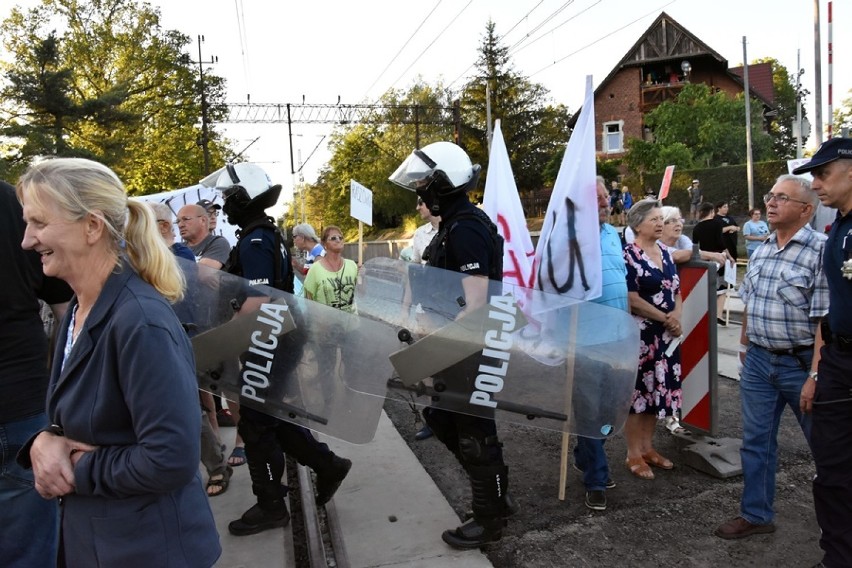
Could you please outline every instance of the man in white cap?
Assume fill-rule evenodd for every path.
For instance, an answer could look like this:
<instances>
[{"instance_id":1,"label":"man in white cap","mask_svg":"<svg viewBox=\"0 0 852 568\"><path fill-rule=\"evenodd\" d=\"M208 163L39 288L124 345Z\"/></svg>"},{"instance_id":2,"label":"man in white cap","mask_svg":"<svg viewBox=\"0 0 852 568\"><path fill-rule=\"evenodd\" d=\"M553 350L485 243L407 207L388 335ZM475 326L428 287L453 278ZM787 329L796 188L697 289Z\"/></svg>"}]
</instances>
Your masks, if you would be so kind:
<instances>
[{"instance_id":1,"label":"man in white cap","mask_svg":"<svg viewBox=\"0 0 852 568\"><path fill-rule=\"evenodd\" d=\"M693 221L698 221L698 210L700 205L703 201L703 196L700 187L700 179L693 179L689 188L687 188L690 200L690 216Z\"/></svg>"}]
</instances>

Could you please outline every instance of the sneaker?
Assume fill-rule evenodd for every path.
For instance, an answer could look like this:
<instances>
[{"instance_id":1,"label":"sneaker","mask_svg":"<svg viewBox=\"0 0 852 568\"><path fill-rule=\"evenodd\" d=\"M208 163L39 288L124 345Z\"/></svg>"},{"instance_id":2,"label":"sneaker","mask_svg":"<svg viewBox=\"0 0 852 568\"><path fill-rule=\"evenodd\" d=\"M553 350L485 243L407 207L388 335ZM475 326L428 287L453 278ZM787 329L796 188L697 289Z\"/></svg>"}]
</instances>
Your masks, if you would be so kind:
<instances>
[{"instance_id":1,"label":"sneaker","mask_svg":"<svg viewBox=\"0 0 852 568\"><path fill-rule=\"evenodd\" d=\"M606 510L607 503L605 491L601 490L594 490L592 491L586 491L585 496L585 506L591 510L600 511Z\"/></svg>"},{"instance_id":2,"label":"sneaker","mask_svg":"<svg viewBox=\"0 0 852 568\"><path fill-rule=\"evenodd\" d=\"M352 466L352 461L334 455L332 459L332 464L321 472L317 471L316 484L317 495L316 498L316 505L321 506L327 503L332 497L342 483Z\"/></svg>"},{"instance_id":3,"label":"sneaker","mask_svg":"<svg viewBox=\"0 0 852 568\"><path fill-rule=\"evenodd\" d=\"M606 488L608 489L612 489L616 487L617 486L616 482L612 479L608 478L606 482ZM584 472L576 463L574 464L573 465L574 469L582 474Z\"/></svg>"},{"instance_id":4,"label":"sneaker","mask_svg":"<svg viewBox=\"0 0 852 568\"><path fill-rule=\"evenodd\" d=\"M753 524L742 517L737 517L724 523L717 528L714 533L717 537L730 540L744 538L756 534L762 534L773 533L776 529L775 525L771 523L765 524Z\"/></svg>"},{"instance_id":5,"label":"sneaker","mask_svg":"<svg viewBox=\"0 0 852 568\"><path fill-rule=\"evenodd\" d=\"M260 507L259 503L253 506L243 514L241 518L231 522L228 526L229 532L235 536L244 536L256 534L270 529L283 527L290 523L290 516L285 505L281 501L280 505L268 510Z\"/></svg>"},{"instance_id":6,"label":"sneaker","mask_svg":"<svg viewBox=\"0 0 852 568\"><path fill-rule=\"evenodd\" d=\"M429 438L433 436L433 432L428 425L422 428L417 432L415 433L414 438L417 441L421 441Z\"/></svg>"}]
</instances>

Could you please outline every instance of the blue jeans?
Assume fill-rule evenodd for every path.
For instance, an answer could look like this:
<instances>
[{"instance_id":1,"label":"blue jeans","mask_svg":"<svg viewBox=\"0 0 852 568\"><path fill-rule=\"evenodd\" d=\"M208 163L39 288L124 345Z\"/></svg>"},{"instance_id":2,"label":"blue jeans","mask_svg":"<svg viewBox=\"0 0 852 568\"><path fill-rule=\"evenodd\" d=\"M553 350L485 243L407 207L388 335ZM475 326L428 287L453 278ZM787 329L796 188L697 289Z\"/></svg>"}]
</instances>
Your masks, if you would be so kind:
<instances>
[{"instance_id":1,"label":"blue jeans","mask_svg":"<svg viewBox=\"0 0 852 568\"><path fill-rule=\"evenodd\" d=\"M806 380L814 350L801 351L798 355L776 355L752 343L748 348L741 376L740 384L743 428L743 442L741 451L744 485L741 501L741 516L754 525L772 523L774 516L773 506L776 487L777 447L777 437L780 421L785 405L790 405L810 445L811 417L800 412L799 406L801 389Z\"/></svg>"},{"instance_id":2,"label":"blue jeans","mask_svg":"<svg viewBox=\"0 0 852 568\"><path fill-rule=\"evenodd\" d=\"M605 490L607 482L609 478L609 471L608 464L604 448L605 439L594 439L581 436L577 436L577 444L574 450L574 458L576 466L583 471L583 480L586 491Z\"/></svg>"},{"instance_id":3,"label":"blue jeans","mask_svg":"<svg viewBox=\"0 0 852 568\"><path fill-rule=\"evenodd\" d=\"M2 532L0 539L0 564L6 567L34 568L56 566L59 512L56 500L45 500L35 491L32 471L21 468L15 460L17 452L36 432L47 426L47 420L44 413L21 420L0 424L0 501L0 525Z\"/></svg>"}]
</instances>

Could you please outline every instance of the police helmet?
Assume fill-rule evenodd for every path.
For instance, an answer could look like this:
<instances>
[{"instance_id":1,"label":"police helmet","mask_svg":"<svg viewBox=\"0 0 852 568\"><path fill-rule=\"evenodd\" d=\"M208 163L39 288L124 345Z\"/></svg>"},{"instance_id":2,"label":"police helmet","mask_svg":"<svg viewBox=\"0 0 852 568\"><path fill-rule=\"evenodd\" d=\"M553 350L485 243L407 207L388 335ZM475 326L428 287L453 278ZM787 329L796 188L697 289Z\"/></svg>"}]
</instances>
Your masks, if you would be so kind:
<instances>
[{"instance_id":1,"label":"police helmet","mask_svg":"<svg viewBox=\"0 0 852 568\"><path fill-rule=\"evenodd\" d=\"M224 210L230 218L234 213L250 209L264 210L277 202L282 188L280 184L272 185L269 177L264 170L255 164L247 163L228 164L224 168L216 181L215 187L220 190L225 203Z\"/></svg>"},{"instance_id":2,"label":"police helmet","mask_svg":"<svg viewBox=\"0 0 852 568\"><path fill-rule=\"evenodd\" d=\"M449 142L437 142L420 149L415 149L389 178L390 181L404 188L421 194L427 191L441 197L469 191L476 185L481 169L479 165L474 165L465 151L457 145Z\"/></svg>"}]
</instances>

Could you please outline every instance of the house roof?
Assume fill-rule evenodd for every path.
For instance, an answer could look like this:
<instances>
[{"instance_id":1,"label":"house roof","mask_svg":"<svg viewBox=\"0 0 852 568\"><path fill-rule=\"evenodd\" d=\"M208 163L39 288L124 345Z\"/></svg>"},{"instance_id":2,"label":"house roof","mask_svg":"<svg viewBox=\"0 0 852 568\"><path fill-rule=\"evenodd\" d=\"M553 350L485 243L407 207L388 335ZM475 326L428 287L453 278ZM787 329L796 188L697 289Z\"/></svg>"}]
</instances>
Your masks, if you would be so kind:
<instances>
[{"instance_id":1,"label":"house roof","mask_svg":"<svg viewBox=\"0 0 852 568\"><path fill-rule=\"evenodd\" d=\"M748 66L749 76L749 86L752 93L756 95L764 102L771 106L774 105L774 85L773 80L772 67L770 63L761 63L757 64L751 64ZM741 84L743 81L743 74L744 68L742 66L729 69L729 73L737 77Z\"/></svg>"},{"instance_id":2,"label":"house roof","mask_svg":"<svg viewBox=\"0 0 852 568\"><path fill-rule=\"evenodd\" d=\"M739 84L743 84L740 67L740 74L736 74L733 69L729 70L727 60L676 21L664 11L655 20L639 38L598 86L595 90L595 97L609 83L618 72L627 67L636 67L652 63L688 58L695 59L713 60ZM749 66L750 91L769 107L773 106L774 99L771 66L764 64L769 66L768 83L763 78L764 70L756 71L757 76L761 77L759 89L752 75L753 66ZM580 106L569 121L569 126L573 127L582 109Z\"/></svg>"}]
</instances>

